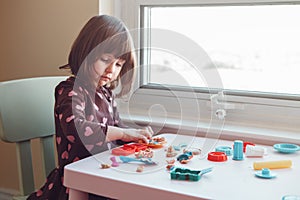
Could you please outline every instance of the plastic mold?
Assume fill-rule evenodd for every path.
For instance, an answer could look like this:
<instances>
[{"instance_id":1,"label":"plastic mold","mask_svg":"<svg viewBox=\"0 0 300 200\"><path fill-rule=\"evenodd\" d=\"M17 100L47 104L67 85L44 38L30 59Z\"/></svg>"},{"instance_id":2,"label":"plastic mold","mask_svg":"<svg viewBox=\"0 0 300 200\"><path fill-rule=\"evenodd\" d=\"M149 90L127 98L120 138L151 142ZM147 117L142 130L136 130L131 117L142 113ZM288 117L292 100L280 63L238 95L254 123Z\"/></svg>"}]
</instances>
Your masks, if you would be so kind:
<instances>
[{"instance_id":1,"label":"plastic mold","mask_svg":"<svg viewBox=\"0 0 300 200\"><path fill-rule=\"evenodd\" d=\"M211 161L218 162L222 162L227 161L227 155L223 152L210 152L208 155L207 159Z\"/></svg>"},{"instance_id":2,"label":"plastic mold","mask_svg":"<svg viewBox=\"0 0 300 200\"><path fill-rule=\"evenodd\" d=\"M270 171L271 170L267 168L263 168L262 170L255 173L256 176L260 178L271 179L271 178L275 178L276 176L276 174Z\"/></svg>"},{"instance_id":3,"label":"plastic mold","mask_svg":"<svg viewBox=\"0 0 300 200\"><path fill-rule=\"evenodd\" d=\"M231 147L227 146L219 146L215 148L215 151L218 152L224 152L227 156L231 156L232 155L232 151L233 151Z\"/></svg>"},{"instance_id":4,"label":"plastic mold","mask_svg":"<svg viewBox=\"0 0 300 200\"><path fill-rule=\"evenodd\" d=\"M134 143L132 144L124 144L123 146L116 148L112 149L112 154L115 155L126 156L136 153L134 152L138 152L142 150L145 150L149 147L145 144Z\"/></svg>"},{"instance_id":5,"label":"plastic mold","mask_svg":"<svg viewBox=\"0 0 300 200\"><path fill-rule=\"evenodd\" d=\"M276 144L273 146L275 150L276 150L282 153L293 153L300 150L300 146L299 146L295 144L286 143L282 143L280 144Z\"/></svg>"},{"instance_id":6,"label":"plastic mold","mask_svg":"<svg viewBox=\"0 0 300 200\"><path fill-rule=\"evenodd\" d=\"M176 180L182 180L195 181L199 181L202 175L212 171L212 166L211 168L207 168L202 170L193 170L185 168L173 167L170 172L171 179Z\"/></svg>"}]
</instances>

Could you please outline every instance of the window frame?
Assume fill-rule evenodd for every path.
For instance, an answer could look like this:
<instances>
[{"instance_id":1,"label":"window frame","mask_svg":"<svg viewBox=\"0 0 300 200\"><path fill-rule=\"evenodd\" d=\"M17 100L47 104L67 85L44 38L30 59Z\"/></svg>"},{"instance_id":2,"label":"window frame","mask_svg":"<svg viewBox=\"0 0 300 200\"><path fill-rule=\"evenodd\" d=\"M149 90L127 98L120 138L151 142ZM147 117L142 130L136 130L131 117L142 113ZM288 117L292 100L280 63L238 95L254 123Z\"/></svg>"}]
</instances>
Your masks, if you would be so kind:
<instances>
[{"instance_id":1,"label":"window frame","mask_svg":"<svg viewBox=\"0 0 300 200\"><path fill-rule=\"evenodd\" d=\"M234 91L224 89L226 99L220 99L221 105L234 105L235 109L226 109L227 115L222 123L222 131L221 135L216 134L224 139L234 137L247 138L265 143L278 141L293 142L300 143L300 123L298 122L300 118L300 95L271 94L271 93L258 93L246 91ZM136 105L129 108L128 101L119 101L121 116L127 121L134 121L140 124L149 124L153 126L161 127L161 112L151 111L151 117L149 113L145 114L145 105L149 106L153 103L168 100L171 106L177 106L174 102L174 98L168 90L172 90L176 92L176 96L183 104L192 100L196 101L199 106L196 110L205 110L204 115L206 115L199 120L196 113L186 120L181 119L180 113L172 113L164 123L162 131L170 129L178 129L185 134L198 134L208 136L221 130L213 129L213 125L208 120L214 117L214 113L219 106L212 106L211 97L221 91L219 90L196 89L189 91L182 88L170 86L166 91L159 86L147 85L147 70L139 68L134 88L138 99L143 99L144 103L134 100L130 103ZM268 1L262 0L251 0L247 1L243 0L188 0L184 1L178 0L112 0L111 5L112 9L110 14L118 17L123 20L130 30L142 28L145 26L145 22L141 20L147 13L146 7L150 6L178 6L215 5L221 6L232 5L252 5L275 4L300 4L300 1L272 0ZM138 63L141 63L146 53L142 51L137 52ZM143 41L139 38L134 38L135 44L139 49ZM187 108L187 112L196 112L191 108Z\"/></svg>"}]
</instances>

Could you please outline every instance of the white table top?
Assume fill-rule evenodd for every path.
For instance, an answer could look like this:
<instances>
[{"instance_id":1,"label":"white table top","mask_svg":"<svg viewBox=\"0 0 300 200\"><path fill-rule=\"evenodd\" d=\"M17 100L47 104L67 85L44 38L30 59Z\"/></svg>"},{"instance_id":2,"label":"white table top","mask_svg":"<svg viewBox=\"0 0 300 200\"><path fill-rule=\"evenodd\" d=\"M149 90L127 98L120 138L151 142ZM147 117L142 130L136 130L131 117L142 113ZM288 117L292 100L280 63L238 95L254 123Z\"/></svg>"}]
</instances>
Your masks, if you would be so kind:
<instances>
[{"instance_id":1,"label":"white table top","mask_svg":"<svg viewBox=\"0 0 300 200\"><path fill-rule=\"evenodd\" d=\"M289 154L283 154L276 151L270 146L266 146L268 154L261 158L250 158L246 157L241 161L232 160L232 156L229 156L227 162L216 162L208 161L205 155L196 156L187 164L181 164L176 160L176 166L181 166L186 168L199 170L213 166L212 172L205 174L198 182L175 180L171 180L169 171L166 168L166 163L165 150L168 145L177 145L184 143L190 146L199 148L207 145L213 149L217 146L232 146L234 141L215 140L204 138L170 134L161 134L168 142L163 149L155 150L153 160L158 161L158 165L152 166L145 166L144 170L141 174L135 171L139 164L127 163L123 163L118 167L113 167L106 169L101 169L101 163L111 164L110 158L112 155L107 151L71 164L67 165L65 169L64 185L72 189L124 200L140 199L147 200L159 199L161 200L178 199L182 200L209 199L220 199L224 200L245 199L253 200L256 199L281 200L284 195L300 195L300 152ZM253 167L253 161L276 161L278 160L292 160L292 167L283 169L273 169L272 172L276 173L277 177L273 179L263 179L255 177Z\"/></svg>"}]
</instances>

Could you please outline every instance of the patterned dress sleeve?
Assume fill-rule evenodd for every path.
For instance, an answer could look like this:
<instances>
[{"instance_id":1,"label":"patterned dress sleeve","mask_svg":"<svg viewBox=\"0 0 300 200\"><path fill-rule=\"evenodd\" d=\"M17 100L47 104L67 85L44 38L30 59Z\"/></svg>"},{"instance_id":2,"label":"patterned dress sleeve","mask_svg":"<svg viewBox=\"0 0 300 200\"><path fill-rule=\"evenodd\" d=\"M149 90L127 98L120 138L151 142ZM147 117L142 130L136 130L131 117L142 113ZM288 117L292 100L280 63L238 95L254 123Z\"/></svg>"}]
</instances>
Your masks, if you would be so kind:
<instances>
[{"instance_id":1,"label":"patterned dress sleeve","mask_svg":"<svg viewBox=\"0 0 300 200\"><path fill-rule=\"evenodd\" d=\"M106 150L106 145L104 145L106 137L107 125L102 123L99 123L93 115L95 113L86 113L88 104L89 105L94 103L88 101L88 92L81 87L75 88L66 86L62 86L59 88L57 88L56 101L55 113L59 116L60 122L60 126L64 135L68 138L72 138L76 141L82 143L88 151L92 154L98 153Z\"/></svg>"}]
</instances>

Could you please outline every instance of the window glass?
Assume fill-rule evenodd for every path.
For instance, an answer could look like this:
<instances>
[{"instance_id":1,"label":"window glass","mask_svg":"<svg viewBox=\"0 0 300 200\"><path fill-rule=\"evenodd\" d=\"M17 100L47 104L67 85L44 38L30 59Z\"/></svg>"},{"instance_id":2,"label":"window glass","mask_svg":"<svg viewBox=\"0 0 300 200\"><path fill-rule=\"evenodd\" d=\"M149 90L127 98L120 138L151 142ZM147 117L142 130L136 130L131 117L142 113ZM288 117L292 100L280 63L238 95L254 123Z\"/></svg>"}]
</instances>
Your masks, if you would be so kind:
<instances>
[{"instance_id":1,"label":"window glass","mask_svg":"<svg viewBox=\"0 0 300 200\"><path fill-rule=\"evenodd\" d=\"M215 66L206 66L207 73L215 67L220 75L224 89L278 93L300 94L300 36L300 5L239 5L235 6L160 7L155 6L148 8L150 13L145 16L149 28L168 29L184 35L192 40L200 46L209 56ZM194 69L186 60L175 54L154 49L150 51L149 84L164 84L180 86L206 87L205 80L196 74ZM181 45L179 41L174 41L174 43ZM150 43L155 39L149 38ZM182 79L178 78L179 75Z\"/></svg>"}]
</instances>

